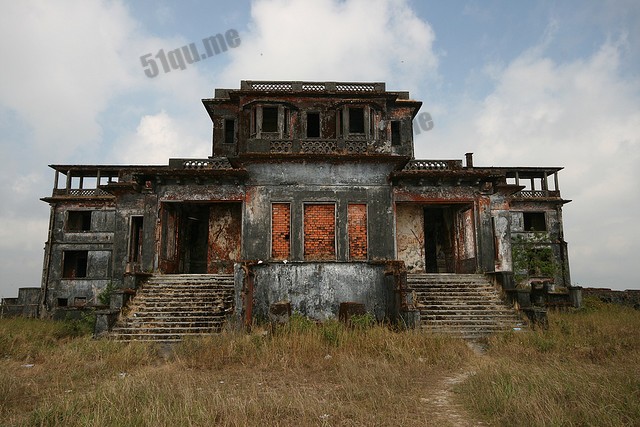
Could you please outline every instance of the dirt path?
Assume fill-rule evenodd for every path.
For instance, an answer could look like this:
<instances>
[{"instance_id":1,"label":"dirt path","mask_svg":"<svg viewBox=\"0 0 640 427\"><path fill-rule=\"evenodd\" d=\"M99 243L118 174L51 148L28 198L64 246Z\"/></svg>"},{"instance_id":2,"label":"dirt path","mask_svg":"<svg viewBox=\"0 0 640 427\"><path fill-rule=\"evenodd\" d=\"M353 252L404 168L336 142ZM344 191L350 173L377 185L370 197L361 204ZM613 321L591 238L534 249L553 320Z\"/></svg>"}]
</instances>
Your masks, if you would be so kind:
<instances>
[{"instance_id":1,"label":"dirt path","mask_svg":"<svg viewBox=\"0 0 640 427\"><path fill-rule=\"evenodd\" d=\"M430 425L445 426L486 426L487 424L473 419L468 413L463 406L457 403L454 395L453 388L458 384L464 381L473 374L469 367L466 367L461 370L441 377L434 382L432 390L429 394L429 397L424 397L420 399L421 403L426 407L432 416L430 420ZM468 342L468 344L476 353L480 355L484 354L484 349L476 343Z\"/></svg>"}]
</instances>

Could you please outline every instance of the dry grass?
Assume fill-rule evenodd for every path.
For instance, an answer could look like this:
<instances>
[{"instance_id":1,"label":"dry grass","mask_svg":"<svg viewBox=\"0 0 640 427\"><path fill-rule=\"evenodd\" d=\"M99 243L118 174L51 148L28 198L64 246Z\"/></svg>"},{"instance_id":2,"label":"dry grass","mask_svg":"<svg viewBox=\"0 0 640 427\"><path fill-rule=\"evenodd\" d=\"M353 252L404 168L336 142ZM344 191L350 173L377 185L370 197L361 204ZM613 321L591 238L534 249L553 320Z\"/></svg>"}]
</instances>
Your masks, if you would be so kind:
<instances>
[{"instance_id":1,"label":"dry grass","mask_svg":"<svg viewBox=\"0 0 640 427\"><path fill-rule=\"evenodd\" d=\"M319 326L297 316L289 326L272 331L257 329L251 334L229 332L203 339L186 341L168 350L158 345L93 340L82 332L82 325L22 320L0 320L0 426L234 426L257 425L366 426L433 426L438 420L428 402L447 375L471 369L476 372L456 388L458 401L465 403L471 413L493 425L640 425L640 313L627 308L595 306L578 312L551 314L549 331L499 335L488 342L487 354L479 358L462 341L418 332L396 332L381 326L350 329L332 321Z\"/></svg>"},{"instance_id":2,"label":"dry grass","mask_svg":"<svg viewBox=\"0 0 640 427\"><path fill-rule=\"evenodd\" d=\"M487 356L476 365L476 374L458 388L470 410L478 414L493 425L624 426L640 425L640 312L625 307L611 306L588 300L586 308L575 312L550 314L550 325L548 331L536 331L525 334L508 334L491 339Z\"/></svg>"},{"instance_id":3,"label":"dry grass","mask_svg":"<svg viewBox=\"0 0 640 427\"><path fill-rule=\"evenodd\" d=\"M382 326L352 330L332 321L319 327L298 317L289 327L270 332L263 330L250 334L226 333L204 339L185 341L168 353L158 346L139 343L125 344L64 335L57 330L58 325L46 322L0 321L0 337L7 336L18 328L33 330L48 345L34 346L25 340L0 351L3 357L0 367L0 425L93 426L307 425L429 425L430 416L419 399L428 395L434 379L445 373L460 369L474 355L462 341L415 332L394 332ZM32 362L34 367L23 367Z\"/></svg>"}]
</instances>

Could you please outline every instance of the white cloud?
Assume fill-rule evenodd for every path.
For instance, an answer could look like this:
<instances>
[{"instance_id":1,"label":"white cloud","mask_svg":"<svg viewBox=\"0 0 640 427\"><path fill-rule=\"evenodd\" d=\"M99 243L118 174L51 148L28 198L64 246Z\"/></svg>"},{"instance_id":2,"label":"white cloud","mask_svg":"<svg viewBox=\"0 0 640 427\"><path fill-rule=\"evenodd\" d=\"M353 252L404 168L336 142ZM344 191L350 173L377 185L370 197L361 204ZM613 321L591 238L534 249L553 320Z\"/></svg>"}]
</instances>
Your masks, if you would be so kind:
<instances>
[{"instance_id":1,"label":"white cloud","mask_svg":"<svg viewBox=\"0 0 640 427\"><path fill-rule=\"evenodd\" d=\"M0 21L0 46L3 53L3 77L0 81L0 100L5 106L14 110L33 126L33 138L29 141L37 149L59 156L70 153L80 145L98 143L101 131L95 117L105 107L113 91L129 83L131 79L120 58L120 52L134 30L135 25L120 2L87 2L81 1L61 2L33 1L5 3Z\"/></svg>"},{"instance_id":2,"label":"white cloud","mask_svg":"<svg viewBox=\"0 0 640 427\"><path fill-rule=\"evenodd\" d=\"M591 56L582 60L556 62L544 56L543 49L535 48L521 55L497 73L496 88L462 123L472 123L457 134L459 138L472 142L477 164L503 166L564 166L565 170L560 173L560 188L564 197L575 200L564 208L566 238L570 245L570 256L573 281L586 286L637 287L628 274L640 250L640 231L637 225L637 213L640 207L637 197L640 192L640 109L640 80L621 77L620 64L624 49L617 43L606 43Z\"/></svg>"},{"instance_id":3,"label":"white cloud","mask_svg":"<svg viewBox=\"0 0 640 427\"><path fill-rule=\"evenodd\" d=\"M143 116L135 133L127 135L117 142L115 146L118 160L123 163L132 164L166 164L169 157L189 157L202 158L210 155L210 144L194 135L183 122L173 119L164 110L157 114Z\"/></svg>"},{"instance_id":4,"label":"white cloud","mask_svg":"<svg viewBox=\"0 0 640 427\"><path fill-rule=\"evenodd\" d=\"M439 61L433 50L435 34L428 24L417 17L404 0L350 0L346 1L320 0L312 2L295 0L257 0L252 7L252 23L248 32L242 34L242 44L230 53L232 61L223 74L222 82L236 88L240 80L257 80L384 81L393 89L415 89L426 79L434 77Z\"/></svg>"}]
</instances>

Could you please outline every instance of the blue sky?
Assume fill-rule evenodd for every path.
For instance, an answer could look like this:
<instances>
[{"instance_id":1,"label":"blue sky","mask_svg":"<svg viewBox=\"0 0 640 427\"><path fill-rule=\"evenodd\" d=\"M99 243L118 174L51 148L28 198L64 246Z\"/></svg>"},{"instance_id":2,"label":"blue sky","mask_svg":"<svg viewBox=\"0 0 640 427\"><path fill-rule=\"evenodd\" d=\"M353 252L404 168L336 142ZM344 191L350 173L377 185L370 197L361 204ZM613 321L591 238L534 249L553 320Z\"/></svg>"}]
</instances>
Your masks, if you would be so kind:
<instances>
[{"instance_id":1,"label":"blue sky","mask_svg":"<svg viewBox=\"0 0 640 427\"><path fill-rule=\"evenodd\" d=\"M473 151L477 166L565 166L559 177L562 195L574 201L564 207L565 237L569 243L572 283L585 286L602 286L620 289L640 287L632 268L640 252L640 226L638 222L640 183L640 3L632 0L511 2L507 1L318 0L314 1L273 0L223 2L142 0L138 1L1 1L0 23L0 153L3 163L0 173L0 297L14 296L20 286L39 286L50 208L38 198L50 195L53 183L52 163L166 164L168 157L204 157L210 154L210 121L199 99L211 97L216 87L237 88L241 79L385 81L389 90L409 90L434 120L434 129L416 136L416 157L458 159ZM153 78L146 77L139 57L196 43L202 51L202 39L231 29L238 30L241 42L236 48Z\"/></svg>"}]
</instances>

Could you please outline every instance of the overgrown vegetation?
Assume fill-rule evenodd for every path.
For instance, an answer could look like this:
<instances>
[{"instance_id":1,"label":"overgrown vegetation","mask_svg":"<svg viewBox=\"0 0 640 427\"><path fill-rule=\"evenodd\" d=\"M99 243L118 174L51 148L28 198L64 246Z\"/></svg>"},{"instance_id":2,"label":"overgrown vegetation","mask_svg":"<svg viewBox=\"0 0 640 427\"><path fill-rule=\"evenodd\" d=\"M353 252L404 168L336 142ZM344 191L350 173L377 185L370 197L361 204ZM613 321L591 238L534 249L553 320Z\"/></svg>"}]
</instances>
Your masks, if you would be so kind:
<instances>
[{"instance_id":1,"label":"overgrown vegetation","mask_svg":"<svg viewBox=\"0 0 640 427\"><path fill-rule=\"evenodd\" d=\"M533 232L526 235L516 235L512 243L512 249L513 263L516 283L520 283L531 277L542 277L555 278L559 268L552 248L549 244L549 233Z\"/></svg>"},{"instance_id":2,"label":"overgrown vegetation","mask_svg":"<svg viewBox=\"0 0 640 427\"><path fill-rule=\"evenodd\" d=\"M479 357L462 341L415 331L397 332L371 323L371 319L355 317L348 327L334 321L319 325L297 314L288 325L255 330L250 334L227 332L201 339L187 340L172 348L155 344L96 341L63 323L18 319L0 319L0 426L37 426L312 425L413 426L434 425L433 407L426 404L438 382L451 373L473 370L474 374L456 388L455 400L467 406L472 417L495 425L636 425L640 418L640 333L640 311L590 302L585 309L567 313L551 313L549 330L504 334L487 341L487 353Z\"/></svg>"},{"instance_id":3,"label":"overgrown vegetation","mask_svg":"<svg viewBox=\"0 0 640 427\"><path fill-rule=\"evenodd\" d=\"M594 300L586 300L584 309L573 312L549 314L549 330L538 330L523 334L510 333L490 339L487 355L478 361L474 369L476 373L457 388L470 410L478 414L493 425L516 425L525 426L548 425L612 426L637 425L640 421L640 321L640 312L626 307L604 304Z\"/></svg>"}]
</instances>

